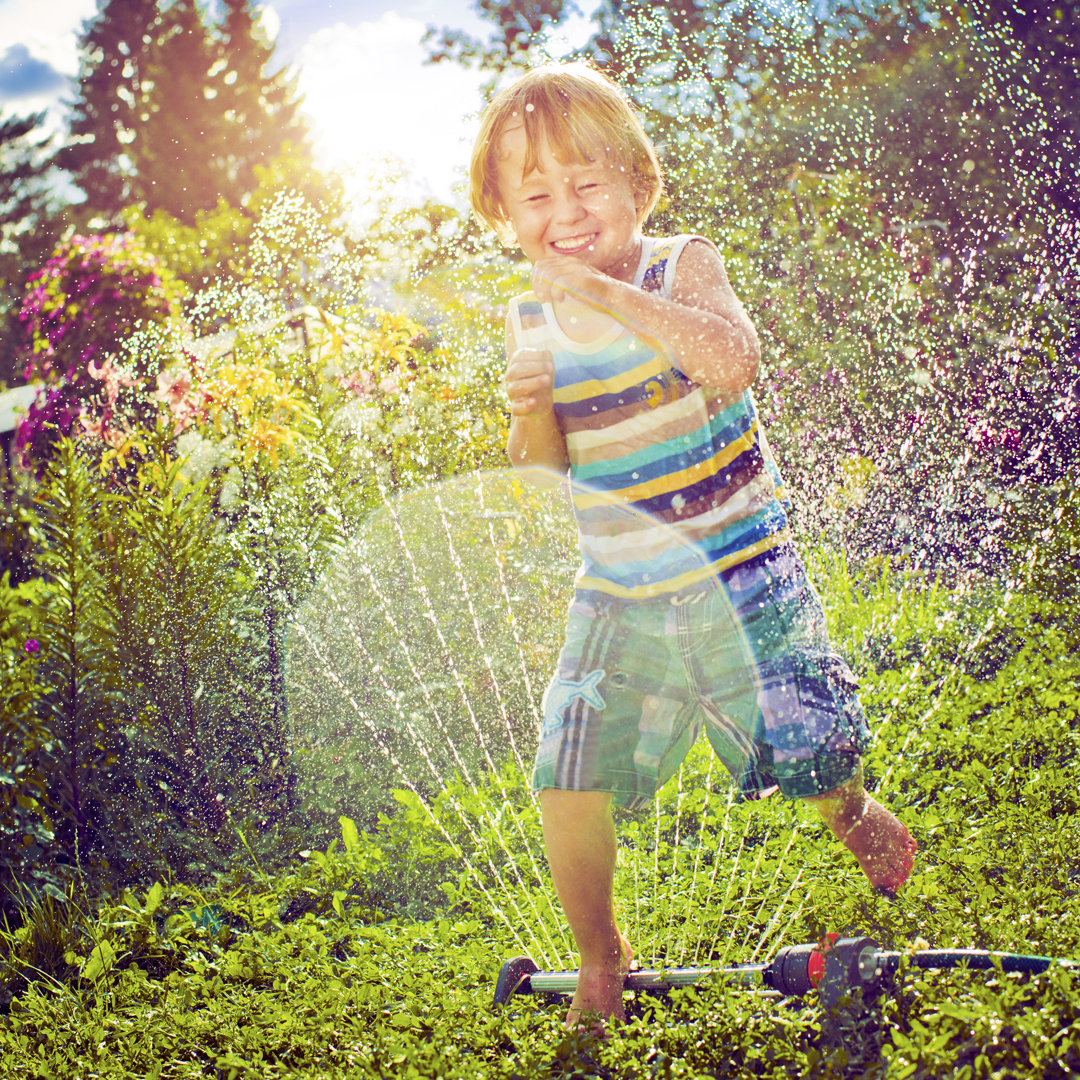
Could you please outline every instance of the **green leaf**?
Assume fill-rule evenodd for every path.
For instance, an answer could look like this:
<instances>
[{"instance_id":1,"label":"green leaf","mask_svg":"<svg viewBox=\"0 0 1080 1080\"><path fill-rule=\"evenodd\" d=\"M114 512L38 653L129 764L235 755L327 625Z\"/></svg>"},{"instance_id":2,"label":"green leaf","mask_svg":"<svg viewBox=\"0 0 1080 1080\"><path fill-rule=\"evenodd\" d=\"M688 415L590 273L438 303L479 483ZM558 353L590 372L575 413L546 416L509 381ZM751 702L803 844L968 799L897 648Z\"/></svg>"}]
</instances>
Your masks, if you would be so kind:
<instances>
[{"instance_id":1,"label":"green leaf","mask_svg":"<svg viewBox=\"0 0 1080 1080\"><path fill-rule=\"evenodd\" d=\"M355 823L348 817L342 816L338 818L342 829L343 840L347 851L351 852L358 849L360 845L360 837Z\"/></svg>"},{"instance_id":2,"label":"green leaf","mask_svg":"<svg viewBox=\"0 0 1080 1080\"><path fill-rule=\"evenodd\" d=\"M107 940L103 940L96 945L85 962L80 973L83 978L94 981L110 969L115 961L116 953L112 944Z\"/></svg>"},{"instance_id":3,"label":"green leaf","mask_svg":"<svg viewBox=\"0 0 1080 1080\"><path fill-rule=\"evenodd\" d=\"M145 903L145 912L149 915L153 914L158 908L162 902L164 897L164 889L160 882L155 882L148 893Z\"/></svg>"}]
</instances>

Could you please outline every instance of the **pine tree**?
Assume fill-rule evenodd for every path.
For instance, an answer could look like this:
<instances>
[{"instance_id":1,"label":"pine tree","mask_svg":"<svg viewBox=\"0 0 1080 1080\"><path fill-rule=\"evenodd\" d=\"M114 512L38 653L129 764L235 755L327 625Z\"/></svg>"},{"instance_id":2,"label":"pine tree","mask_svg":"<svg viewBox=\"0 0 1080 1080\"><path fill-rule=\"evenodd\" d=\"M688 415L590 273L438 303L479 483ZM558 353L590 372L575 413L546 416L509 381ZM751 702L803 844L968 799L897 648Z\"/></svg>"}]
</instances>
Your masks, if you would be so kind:
<instances>
[{"instance_id":1,"label":"pine tree","mask_svg":"<svg viewBox=\"0 0 1080 1080\"><path fill-rule=\"evenodd\" d=\"M134 178L128 147L138 128L142 79L145 75L148 49L157 12L155 0L108 0L95 19L86 23L80 43L83 55L79 95L73 107L70 125L71 141L57 154L56 163L73 174L74 181L87 195L87 207L110 217L133 200L132 183Z\"/></svg>"},{"instance_id":2,"label":"pine tree","mask_svg":"<svg viewBox=\"0 0 1080 1080\"><path fill-rule=\"evenodd\" d=\"M222 184L222 156L227 154L231 135L236 135L218 103L220 72L213 76L217 50L193 0L176 0L161 17L148 50L147 63L148 79L142 86L140 122L130 151L135 177L133 188L139 202L145 202L148 213L161 207L182 221L193 221L195 210L215 207L220 196L235 205L237 193Z\"/></svg>"},{"instance_id":3,"label":"pine tree","mask_svg":"<svg viewBox=\"0 0 1080 1080\"><path fill-rule=\"evenodd\" d=\"M82 39L83 69L71 124L72 141L56 158L87 194L87 208L111 219L125 206L142 202L147 213L160 209L189 224L198 210L214 208L221 198L238 207L256 186L255 165L269 165L289 143L310 159L306 128L293 82L283 70L267 75L275 51L252 12L251 0L226 0L222 24L208 22L196 0L107 0L97 17L86 25Z\"/></svg>"},{"instance_id":4,"label":"pine tree","mask_svg":"<svg viewBox=\"0 0 1080 1080\"><path fill-rule=\"evenodd\" d=\"M0 119L0 381L9 382L21 380L21 366L16 362L15 343L18 338L16 317L26 276L40 265L54 244L61 225L55 206L56 199L49 189L51 166L47 160L46 141L40 130L45 113L26 116L11 116Z\"/></svg>"},{"instance_id":5,"label":"pine tree","mask_svg":"<svg viewBox=\"0 0 1080 1080\"><path fill-rule=\"evenodd\" d=\"M246 193L254 190L258 183L254 169L257 164L268 165L281 151L282 143L287 140L295 149L307 150L308 126L299 110L300 100L296 95L294 82L283 68L270 75L263 74L270 69L274 50L273 43L267 40L261 24L253 16L249 0L225 0L227 12L222 28L222 50L216 63L222 66L220 108L235 118L234 123L242 131L242 138L230 141L227 169L230 180Z\"/></svg>"}]
</instances>

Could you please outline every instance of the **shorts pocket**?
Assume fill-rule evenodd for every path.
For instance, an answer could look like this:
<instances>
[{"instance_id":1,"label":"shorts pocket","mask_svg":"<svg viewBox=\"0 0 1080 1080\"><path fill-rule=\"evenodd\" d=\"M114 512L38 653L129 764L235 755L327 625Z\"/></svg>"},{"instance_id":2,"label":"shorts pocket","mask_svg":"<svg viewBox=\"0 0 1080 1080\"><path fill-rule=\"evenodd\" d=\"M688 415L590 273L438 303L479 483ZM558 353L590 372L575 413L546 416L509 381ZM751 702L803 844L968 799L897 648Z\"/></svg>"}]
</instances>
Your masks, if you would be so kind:
<instances>
[{"instance_id":1,"label":"shorts pocket","mask_svg":"<svg viewBox=\"0 0 1080 1080\"><path fill-rule=\"evenodd\" d=\"M808 656L805 685L811 688L806 708L808 716L807 731L809 745L816 750L832 750L843 749L858 752L870 743L871 735L858 694L859 681L843 658L831 653Z\"/></svg>"}]
</instances>

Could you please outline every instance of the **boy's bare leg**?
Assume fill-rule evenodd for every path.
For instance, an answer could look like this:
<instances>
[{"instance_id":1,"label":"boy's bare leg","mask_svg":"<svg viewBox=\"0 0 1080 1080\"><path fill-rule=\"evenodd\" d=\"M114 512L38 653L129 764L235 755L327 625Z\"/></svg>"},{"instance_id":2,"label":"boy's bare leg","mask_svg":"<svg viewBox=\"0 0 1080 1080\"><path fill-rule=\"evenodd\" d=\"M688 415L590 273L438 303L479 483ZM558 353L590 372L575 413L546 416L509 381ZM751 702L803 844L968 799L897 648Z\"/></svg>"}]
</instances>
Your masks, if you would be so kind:
<instances>
[{"instance_id":1,"label":"boy's bare leg","mask_svg":"<svg viewBox=\"0 0 1080 1080\"><path fill-rule=\"evenodd\" d=\"M852 852L873 887L886 894L893 895L909 878L918 846L904 825L889 811L865 792L861 762L856 773L847 783L821 795L807 798L807 802L815 806L835 836Z\"/></svg>"},{"instance_id":2,"label":"boy's bare leg","mask_svg":"<svg viewBox=\"0 0 1080 1080\"><path fill-rule=\"evenodd\" d=\"M544 789L540 796L545 844L554 884L580 953L579 983L564 1024L569 1030L578 1026L584 1012L625 1021L622 999L623 986L634 953L617 926L613 901L613 881L616 862L616 835L610 809L612 794L604 792L579 792Z\"/></svg>"}]
</instances>

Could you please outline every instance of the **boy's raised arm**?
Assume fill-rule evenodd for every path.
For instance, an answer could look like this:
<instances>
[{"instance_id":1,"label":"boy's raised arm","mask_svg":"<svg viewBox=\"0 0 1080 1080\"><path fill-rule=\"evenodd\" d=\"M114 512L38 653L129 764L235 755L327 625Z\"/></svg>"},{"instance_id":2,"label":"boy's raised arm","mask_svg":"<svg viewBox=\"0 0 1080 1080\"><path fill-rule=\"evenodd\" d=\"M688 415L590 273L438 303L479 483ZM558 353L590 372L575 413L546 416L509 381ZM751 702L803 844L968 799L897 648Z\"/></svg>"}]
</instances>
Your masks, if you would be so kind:
<instances>
[{"instance_id":1,"label":"boy's raised arm","mask_svg":"<svg viewBox=\"0 0 1080 1080\"><path fill-rule=\"evenodd\" d=\"M510 400L511 422L507 450L514 467L526 473L529 481L537 486L553 486L567 471L568 457L565 439L557 424L554 410L553 393L555 370L551 353L545 350L519 349L508 321L506 331L506 346L508 361L505 379L505 389Z\"/></svg>"},{"instance_id":2,"label":"boy's raised arm","mask_svg":"<svg viewBox=\"0 0 1080 1080\"><path fill-rule=\"evenodd\" d=\"M533 290L541 300L561 301L566 295L574 296L624 322L631 330L660 344L679 368L695 382L729 392L741 392L751 386L756 377L760 359L760 346L755 328L732 289L718 252L707 242L695 240L687 244L679 259L671 301L595 270L581 260L570 256L541 259L535 264L532 277Z\"/></svg>"}]
</instances>

